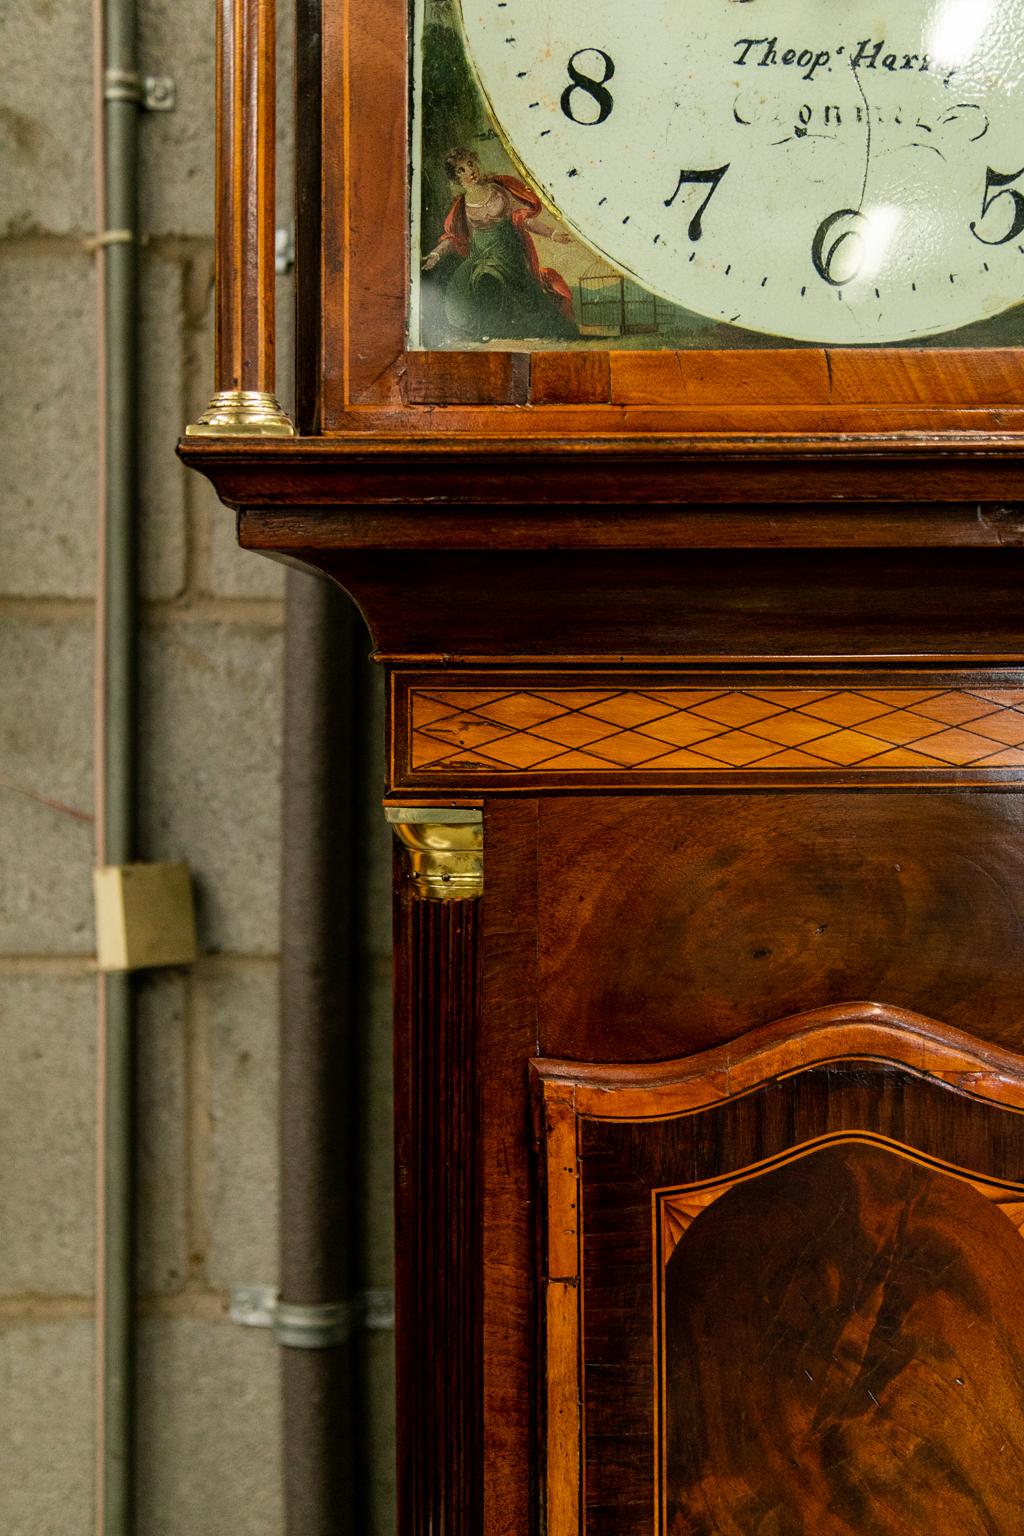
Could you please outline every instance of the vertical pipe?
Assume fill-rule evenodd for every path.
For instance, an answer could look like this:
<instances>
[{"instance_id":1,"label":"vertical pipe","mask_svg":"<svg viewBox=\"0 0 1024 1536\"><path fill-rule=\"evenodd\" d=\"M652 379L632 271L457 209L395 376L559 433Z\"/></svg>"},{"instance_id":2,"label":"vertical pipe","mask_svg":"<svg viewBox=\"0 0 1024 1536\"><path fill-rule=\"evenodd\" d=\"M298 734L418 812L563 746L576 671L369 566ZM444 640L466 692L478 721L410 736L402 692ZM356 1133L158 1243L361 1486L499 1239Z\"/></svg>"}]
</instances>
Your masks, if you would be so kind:
<instances>
[{"instance_id":1,"label":"vertical pipe","mask_svg":"<svg viewBox=\"0 0 1024 1536\"><path fill-rule=\"evenodd\" d=\"M138 471L137 364L138 280L137 178L139 93L136 0L102 0L97 37L102 91L99 143L98 210L101 297L100 500L97 607L96 856L100 864L125 864L134 857L136 836L136 589ZM133 1385L133 982L128 974L107 974L98 981L98 1320L97 1529L101 1536L128 1536L133 1527L132 1389Z\"/></svg>"},{"instance_id":2,"label":"vertical pipe","mask_svg":"<svg viewBox=\"0 0 1024 1536\"><path fill-rule=\"evenodd\" d=\"M288 571L286 595L283 809L280 1121L281 1195L280 1236L281 1302L288 1307L351 1301L349 1113L352 1073L349 1012L351 1004L352 886L362 872L352 868L354 776L353 675L362 628L348 599L332 585L303 571ZM317 1350L282 1346L286 1536L346 1536L354 1531L352 1460L352 1343L348 1339Z\"/></svg>"},{"instance_id":3,"label":"vertical pipe","mask_svg":"<svg viewBox=\"0 0 1024 1536\"><path fill-rule=\"evenodd\" d=\"M275 0L217 0L216 81L216 243L215 394L204 415L185 429L188 436L294 436L294 428L275 398L275 79L276 75Z\"/></svg>"}]
</instances>

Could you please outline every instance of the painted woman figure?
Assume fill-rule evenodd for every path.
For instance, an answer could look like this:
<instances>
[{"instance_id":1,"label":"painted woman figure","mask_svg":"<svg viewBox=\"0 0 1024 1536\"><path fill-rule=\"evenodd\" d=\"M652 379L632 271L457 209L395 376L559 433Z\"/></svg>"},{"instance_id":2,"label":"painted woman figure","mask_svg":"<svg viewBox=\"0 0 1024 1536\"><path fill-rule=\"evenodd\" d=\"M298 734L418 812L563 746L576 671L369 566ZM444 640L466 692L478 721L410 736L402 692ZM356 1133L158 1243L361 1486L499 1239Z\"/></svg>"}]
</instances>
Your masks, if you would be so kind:
<instances>
[{"instance_id":1,"label":"painted woman figure","mask_svg":"<svg viewBox=\"0 0 1024 1536\"><path fill-rule=\"evenodd\" d=\"M457 335L467 338L573 338L578 335L569 287L557 272L540 264L532 236L548 237L558 244L571 244L571 236L557 229L545 215L539 199L523 182L506 175L484 175L475 153L459 147L446 156L445 167L450 179L462 189L449 211L442 238L423 262L424 271L432 271L448 253L462 258L445 288L444 303L448 322Z\"/></svg>"}]
</instances>

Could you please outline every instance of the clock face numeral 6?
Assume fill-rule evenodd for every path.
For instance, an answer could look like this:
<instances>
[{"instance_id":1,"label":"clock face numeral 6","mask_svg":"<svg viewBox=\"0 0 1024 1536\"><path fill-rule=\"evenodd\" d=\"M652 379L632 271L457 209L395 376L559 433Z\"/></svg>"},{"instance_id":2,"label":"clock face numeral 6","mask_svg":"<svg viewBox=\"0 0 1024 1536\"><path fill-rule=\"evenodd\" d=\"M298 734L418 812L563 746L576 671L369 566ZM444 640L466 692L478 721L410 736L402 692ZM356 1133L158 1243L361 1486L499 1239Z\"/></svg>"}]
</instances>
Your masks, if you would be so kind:
<instances>
[{"instance_id":1,"label":"clock face numeral 6","mask_svg":"<svg viewBox=\"0 0 1024 1536\"><path fill-rule=\"evenodd\" d=\"M815 270L826 283L838 288L855 280L863 266L865 251L864 227L867 222L864 215L857 209L841 209L828 216L819 227L812 246L812 259Z\"/></svg>"},{"instance_id":2,"label":"clock face numeral 6","mask_svg":"<svg viewBox=\"0 0 1024 1536\"><path fill-rule=\"evenodd\" d=\"M831 344L877 344L953 331L1024 304L1024 166L1018 171L1024 138L1024 0L754 0L634 0L458 0L468 53L503 137L537 188L583 242L653 291L694 313L773 336Z\"/></svg>"}]
</instances>

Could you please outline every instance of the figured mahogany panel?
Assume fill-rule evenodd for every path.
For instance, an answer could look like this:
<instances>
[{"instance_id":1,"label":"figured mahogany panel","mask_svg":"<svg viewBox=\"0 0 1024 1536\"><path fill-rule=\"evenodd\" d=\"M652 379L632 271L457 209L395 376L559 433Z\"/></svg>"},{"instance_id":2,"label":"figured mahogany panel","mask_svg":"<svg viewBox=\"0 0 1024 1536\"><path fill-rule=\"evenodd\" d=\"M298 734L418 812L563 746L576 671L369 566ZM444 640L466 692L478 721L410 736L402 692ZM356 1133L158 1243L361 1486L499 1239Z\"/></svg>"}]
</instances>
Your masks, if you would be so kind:
<instances>
[{"instance_id":1,"label":"figured mahogany panel","mask_svg":"<svg viewBox=\"0 0 1024 1536\"><path fill-rule=\"evenodd\" d=\"M330 429L359 401L375 399L374 388L403 353L406 321L408 196L406 170L408 146L407 28L409 10L403 0L340 0L322 6L322 96L310 106L323 108L323 117L314 130L322 134L322 281L323 366L321 428ZM300 118L307 106L299 100Z\"/></svg>"},{"instance_id":2,"label":"figured mahogany panel","mask_svg":"<svg viewBox=\"0 0 1024 1536\"><path fill-rule=\"evenodd\" d=\"M794 1536L880 1536L907 1531L1012 1533L1018 1528L1024 1467L1024 1270L1019 1222L1024 1189L975 1185L871 1142L841 1140L729 1188L696 1219L665 1263L663 1297L664 1529L668 1536L762 1528L781 1518ZM1006 1205L1017 1206L1013 1221L1002 1214Z\"/></svg>"},{"instance_id":3,"label":"figured mahogany panel","mask_svg":"<svg viewBox=\"0 0 1024 1536\"><path fill-rule=\"evenodd\" d=\"M580 404L607 404L610 400L611 382L610 357L607 352L538 352L531 357L530 376L530 400L533 405L546 405L573 402Z\"/></svg>"},{"instance_id":4,"label":"figured mahogany panel","mask_svg":"<svg viewBox=\"0 0 1024 1536\"><path fill-rule=\"evenodd\" d=\"M745 1536L752 1530L828 1536L1017 1532L1024 1461L1024 1250L1024 1059L923 1018L881 1005L850 1004L784 1021L703 1055L656 1065L592 1067L575 1062L537 1062L547 1189L544 1247L548 1320L545 1399L550 1433L545 1498L549 1531L561 1536Z\"/></svg>"},{"instance_id":5,"label":"figured mahogany panel","mask_svg":"<svg viewBox=\"0 0 1024 1536\"><path fill-rule=\"evenodd\" d=\"M869 774L901 769L911 781L923 770L973 769L982 783L993 769L1024 767L1024 689L986 686L987 677L960 687L919 676L916 686L864 685L855 680L808 678L809 686L775 686L762 679L740 689L709 675L699 687L679 686L675 678L607 680L605 687L553 686L535 675L504 678L495 686L412 685L402 702L408 714L395 744L405 759L394 763L393 783L403 785L441 775L446 782L509 771L557 782L561 775L670 774L684 784L742 768L754 774L858 769Z\"/></svg>"},{"instance_id":6,"label":"figured mahogany panel","mask_svg":"<svg viewBox=\"0 0 1024 1536\"><path fill-rule=\"evenodd\" d=\"M1015 1048L1023 1039L1018 977L1024 972L1024 802L1012 790L966 791L932 794L841 790L762 795L754 793L545 799L540 802L538 838L541 1039L544 1054L593 1060L660 1059L708 1047L776 1017L856 996L882 997Z\"/></svg>"},{"instance_id":7,"label":"figured mahogany panel","mask_svg":"<svg viewBox=\"0 0 1024 1536\"><path fill-rule=\"evenodd\" d=\"M1024 373L1021 368L1021 353L1015 349L978 352L945 350L851 349L836 349L829 353L833 401L861 405L877 398L879 372L884 370L888 392L893 403L910 404L941 401L949 404L988 403L1020 404L1024 396Z\"/></svg>"},{"instance_id":8,"label":"figured mahogany panel","mask_svg":"<svg viewBox=\"0 0 1024 1536\"><path fill-rule=\"evenodd\" d=\"M478 352L410 352L405 359L404 368L405 395L410 402L420 404L445 404L455 401L467 404L489 401L509 405L526 403L529 388L530 360L526 353Z\"/></svg>"},{"instance_id":9,"label":"figured mahogany panel","mask_svg":"<svg viewBox=\"0 0 1024 1536\"><path fill-rule=\"evenodd\" d=\"M420 901L402 884L397 906L396 1035L396 1195L398 1228L402 1236L397 1255L397 1358L399 1403L399 1499L401 1530L409 1536L480 1536L483 1453L481 1438L480 1211L479 1109L477 1099L479 901Z\"/></svg>"},{"instance_id":10,"label":"figured mahogany panel","mask_svg":"<svg viewBox=\"0 0 1024 1536\"><path fill-rule=\"evenodd\" d=\"M714 404L786 406L828 403L832 391L827 352L818 348L773 351L752 365L746 352L650 352L624 351L611 353L612 401L621 404Z\"/></svg>"}]
</instances>

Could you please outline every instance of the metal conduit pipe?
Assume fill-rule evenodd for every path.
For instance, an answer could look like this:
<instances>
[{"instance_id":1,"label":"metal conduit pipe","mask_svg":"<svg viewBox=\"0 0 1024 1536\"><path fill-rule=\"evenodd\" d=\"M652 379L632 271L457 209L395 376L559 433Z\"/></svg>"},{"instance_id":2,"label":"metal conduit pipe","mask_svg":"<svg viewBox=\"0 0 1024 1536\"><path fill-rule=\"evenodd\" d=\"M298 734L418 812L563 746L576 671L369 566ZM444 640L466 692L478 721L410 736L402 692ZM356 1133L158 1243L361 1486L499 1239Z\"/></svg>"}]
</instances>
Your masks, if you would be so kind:
<instances>
[{"instance_id":1,"label":"metal conduit pipe","mask_svg":"<svg viewBox=\"0 0 1024 1536\"><path fill-rule=\"evenodd\" d=\"M351 1014L353 994L353 887L361 872L352 868L357 714L354 678L359 645L366 646L365 632L350 602L332 583L292 569L286 587L280 1046L280 1302L276 1327L282 1364L285 1525L287 1536L348 1536L357 1529L352 1471L353 1267L351 1256Z\"/></svg>"},{"instance_id":2,"label":"metal conduit pipe","mask_svg":"<svg viewBox=\"0 0 1024 1536\"><path fill-rule=\"evenodd\" d=\"M138 309L138 118L141 104L135 0L94 0L96 131L96 195L99 326L100 465L96 631L96 860L100 865L122 865L134 859L136 836L136 628L138 465L137 357ZM133 1197L134 989L129 974L101 974L98 981L97 1280L97 1424L96 1529L103 1536L129 1536L133 1528Z\"/></svg>"}]
</instances>

